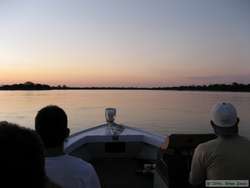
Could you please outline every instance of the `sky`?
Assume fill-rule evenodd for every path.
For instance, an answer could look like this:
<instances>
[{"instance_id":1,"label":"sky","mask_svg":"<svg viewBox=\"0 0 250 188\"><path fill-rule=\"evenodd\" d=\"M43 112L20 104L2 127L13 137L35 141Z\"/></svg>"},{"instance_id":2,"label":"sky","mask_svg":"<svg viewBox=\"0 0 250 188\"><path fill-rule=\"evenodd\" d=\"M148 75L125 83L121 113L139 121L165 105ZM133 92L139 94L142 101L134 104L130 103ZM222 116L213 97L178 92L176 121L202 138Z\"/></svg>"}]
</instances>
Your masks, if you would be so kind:
<instances>
[{"instance_id":1,"label":"sky","mask_svg":"<svg viewBox=\"0 0 250 188\"><path fill-rule=\"evenodd\" d=\"M238 82L243 83L250 83L250 0L244 0L101 0L0 0L0 85L30 81L55 85L64 84L71 86L142 86L150 87L155 86L169 86L199 84L226 83Z\"/></svg>"}]
</instances>

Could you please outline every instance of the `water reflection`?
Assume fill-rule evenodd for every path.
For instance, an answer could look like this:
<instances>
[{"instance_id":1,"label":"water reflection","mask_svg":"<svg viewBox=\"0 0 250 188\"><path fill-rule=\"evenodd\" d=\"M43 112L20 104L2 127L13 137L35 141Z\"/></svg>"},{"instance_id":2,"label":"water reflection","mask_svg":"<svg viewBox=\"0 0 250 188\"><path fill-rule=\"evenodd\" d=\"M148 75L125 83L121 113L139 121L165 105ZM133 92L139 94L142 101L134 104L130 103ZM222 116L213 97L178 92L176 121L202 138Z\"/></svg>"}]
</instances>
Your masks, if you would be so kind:
<instances>
[{"instance_id":1,"label":"water reflection","mask_svg":"<svg viewBox=\"0 0 250 188\"><path fill-rule=\"evenodd\" d=\"M108 107L117 107L117 121L121 123L136 127L142 128L163 134L178 133L206 133L211 131L209 123L210 108L216 103L220 101L232 102L238 110L241 119L240 126L240 132L244 135L250 137L250 130L249 126L250 118L250 93L232 93L210 92L194 92L162 91L118 91L104 90L100 91L92 90L72 91L69 90L65 91L0 91L0 120L6 120L10 121L33 128L34 126L33 120L38 110L43 107L49 104L53 104L61 106L67 112L69 119L69 125L73 132L74 132L97 125L105 121L104 113L104 109Z\"/></svg>"}]
</instances>

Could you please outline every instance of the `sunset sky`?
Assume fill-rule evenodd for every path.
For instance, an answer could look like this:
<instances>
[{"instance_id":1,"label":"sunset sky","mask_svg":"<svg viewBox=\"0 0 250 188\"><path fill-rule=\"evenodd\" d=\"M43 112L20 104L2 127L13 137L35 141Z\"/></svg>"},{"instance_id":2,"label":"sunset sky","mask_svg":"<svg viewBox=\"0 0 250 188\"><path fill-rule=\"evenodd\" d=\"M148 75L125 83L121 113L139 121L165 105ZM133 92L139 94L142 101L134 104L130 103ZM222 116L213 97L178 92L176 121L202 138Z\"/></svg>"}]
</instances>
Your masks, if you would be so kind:
<instances>
[{"instance_id":1,"label":"sunset sky","mask_svg":"<svg viewBox=\"0 0 250 188\"><path fill-rule=\"evenodd\" d=\"M244 0L102 0L4 0L0 0L0 85L30 81L44 83L53 85L64 84L71 86L163 86L195 84L226 83L236 82L250 83L250 0Z\"/></svg>"}]
</instances>

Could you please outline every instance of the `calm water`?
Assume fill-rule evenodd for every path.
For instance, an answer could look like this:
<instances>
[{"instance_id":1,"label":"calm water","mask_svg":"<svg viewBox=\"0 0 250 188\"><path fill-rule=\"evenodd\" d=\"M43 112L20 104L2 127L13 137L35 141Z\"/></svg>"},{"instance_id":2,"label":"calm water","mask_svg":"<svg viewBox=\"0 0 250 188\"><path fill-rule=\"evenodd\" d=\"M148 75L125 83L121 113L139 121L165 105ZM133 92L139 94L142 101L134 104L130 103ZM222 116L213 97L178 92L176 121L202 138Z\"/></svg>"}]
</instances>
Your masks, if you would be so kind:
<instances>
[{"instance_id":1,"label":"calm water","mask_svg":"<svg viewBox=\"0 0 250 188\"><path fill-rule=\"evenodd\" d=\"M72 133L83 129L95 126L104 122L104 109L107 107L113 107L117 108L117 122L131 126L145 129L163 134L178 133L203 133L212 132L209 123L210 118L209 113L212 106L217 102L221 101L230 102L234 104L238 110L239 116L241 120L240 125L240 133L250 138L250 93L231 93L209 92L189 92L167 91L117 91L103 90L99 91L91 90L73 91L68 91L0 91L0 120L6 120L20 124L32 128L34 127L34 118L37 111L44 106L50 104L55 104L64 108L69 118L69 123Z\"/></svg>"}]
</instances>

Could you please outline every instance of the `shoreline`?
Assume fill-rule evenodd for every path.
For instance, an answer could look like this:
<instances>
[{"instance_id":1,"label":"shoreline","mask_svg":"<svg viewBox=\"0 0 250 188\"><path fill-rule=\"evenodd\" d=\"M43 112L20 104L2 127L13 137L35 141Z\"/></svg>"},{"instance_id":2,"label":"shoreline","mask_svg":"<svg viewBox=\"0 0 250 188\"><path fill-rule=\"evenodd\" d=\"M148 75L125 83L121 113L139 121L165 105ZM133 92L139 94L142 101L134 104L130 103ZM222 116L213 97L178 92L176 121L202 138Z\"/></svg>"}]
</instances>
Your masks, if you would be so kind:
<instances>
[{"instance_id":1,"label":"shoreline","mask_svg":"<svg viewBox=\"0 0 250 188\"><path fill-rule=\"evenodd\" d=\"M57 88L47 89L1 89L0 87L0 92L3 91L58 91L77 90L114 90L121 91L125 90L130 91L185 91L202 92L230 92L241 93L239 92L246 93L250 93L250 91L246 90L204 90L186 89L173 89L155 88L156 89L152 88L67 88L61 89Z\"/></svg>"},{"instance_id":2,"label":"shoreline","mask_svg":"<svg viewBox=\"0 0 250 188\"><path fill-rule=\"evenodd\" d=\"M235 82L231 84L220 84L198 85L174 86L149 87L137 87L133 86L121 87L112 86L98 87L94 86L90 87L72 87L64 85L51 86L47 84L43 84L30 82L24 82L26 83L21 83L9 85L1 85L0 87L0 91L41 91L46 90L44 91L55 90L144 90L165 91L190 91L221 92L250 92L250 84L246 84L238 83Z\"/></svg>"}]
</instances>

